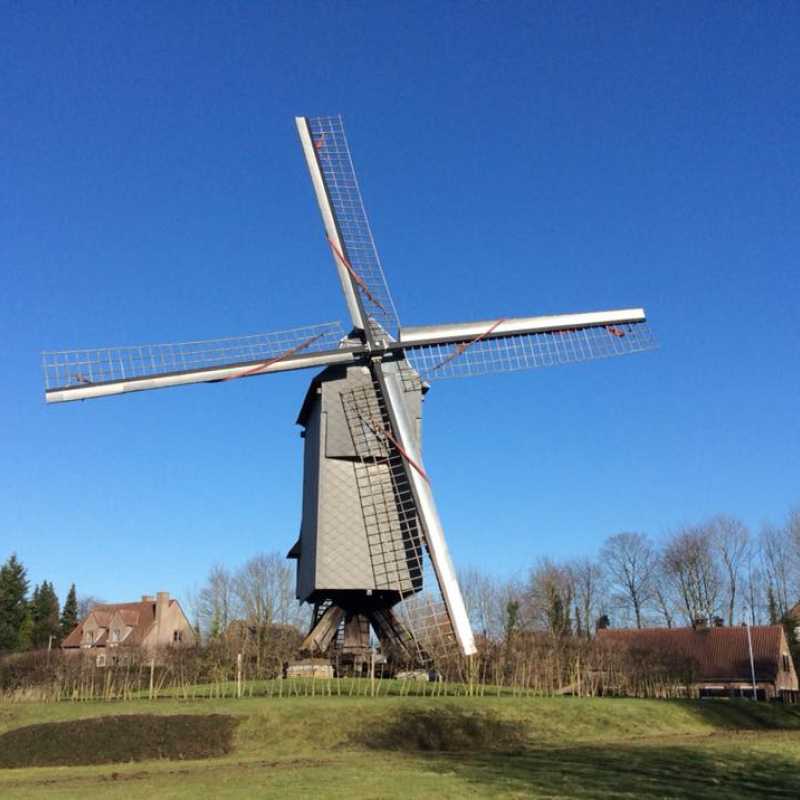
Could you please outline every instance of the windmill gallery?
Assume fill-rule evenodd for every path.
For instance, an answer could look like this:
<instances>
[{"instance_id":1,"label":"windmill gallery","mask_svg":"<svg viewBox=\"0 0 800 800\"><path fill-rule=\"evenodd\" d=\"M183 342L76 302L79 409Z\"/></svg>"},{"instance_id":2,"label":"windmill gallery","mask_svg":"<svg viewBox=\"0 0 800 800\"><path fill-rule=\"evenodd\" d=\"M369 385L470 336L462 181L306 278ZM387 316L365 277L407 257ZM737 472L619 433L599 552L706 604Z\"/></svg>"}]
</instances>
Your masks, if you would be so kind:
<instances>
[{"instance_id":1,"label":"windmill gallery","mask_svg":"<svg viewBox=\"0 0 800 800\"><path fill-rule=\"evenodd\" d=\"M652 349L654 345L643 308L408 327L399 323L368 223L340 117L297 118L297 128L350 318L349 332L336 322L252 336L169 344L45 353L43 357L47 402L57 403L193 383L216 382L297 369L324 368L311 381L298 421L305 431L301 534L288 555L297 562L297 599L312 605L315 613L303 647L309 654L327 656L337 648L357 663L366 657L372 630L386 652L425 665L447 649L471 656L476 647L421 453L420 424L424 396L433 380L556 365Z\"/></svg>"}]
</instances>

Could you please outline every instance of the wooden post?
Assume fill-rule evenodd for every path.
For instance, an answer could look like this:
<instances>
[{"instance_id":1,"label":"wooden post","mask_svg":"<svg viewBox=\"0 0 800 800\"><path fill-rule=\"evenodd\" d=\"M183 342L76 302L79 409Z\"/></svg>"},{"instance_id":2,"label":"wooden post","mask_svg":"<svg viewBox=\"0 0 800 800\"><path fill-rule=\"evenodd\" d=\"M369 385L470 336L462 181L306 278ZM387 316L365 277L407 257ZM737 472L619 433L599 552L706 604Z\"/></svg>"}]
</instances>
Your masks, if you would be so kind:
<instances>
[{"instance_id":1,"label":"wooden post","mask_svg":"<svg viewBox=\"0 0 800 800\"><path fill-rule=\"evenodd\" d=\"M375 695L375 648L370 648L370 668L371 690L372 697L376 696Z\"/></svg>"},{"instance_id":2,"label":"wooden post","mask_svg":"<svg viewBox=\"0 0 800 800\"><path fill-rule=\"evenodd\" d=\"M155 661L154 656L151 660L150 667L149 692L149 699L153 701L154 693L154 673Z\"/></svg>"},{"instance_id":3,"label":"wooden post","mask_svg":"<svg viewBox=\"0 0 800 800\"><path fill-rule=\"evenodd\" d=\"M237 654L237 698L241 698L242 694L242 654L241 652Z\"/></svg>"}]
</instances>

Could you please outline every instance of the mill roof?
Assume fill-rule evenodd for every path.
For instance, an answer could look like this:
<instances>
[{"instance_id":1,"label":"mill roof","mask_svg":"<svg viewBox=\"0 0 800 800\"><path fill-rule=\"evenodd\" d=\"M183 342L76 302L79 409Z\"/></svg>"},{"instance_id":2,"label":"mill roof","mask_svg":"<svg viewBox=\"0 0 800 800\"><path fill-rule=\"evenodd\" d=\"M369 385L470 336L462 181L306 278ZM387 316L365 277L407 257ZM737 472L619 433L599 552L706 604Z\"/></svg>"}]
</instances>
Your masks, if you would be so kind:
<instances>
[{"instance_id":1,"label":"mill roof","mask_svg":"<svg viewBox=\"0 0 800 800\"><path fill-rule=\"evenodd\" d=\"M299 414L296 423L301 426L305 426L309 415L315 401L318 389L324 380L334 376L339 377L346 374L346 368L337 365L327 367L315 376L310 383L303 400Z\"/></svg>"}]
</instances>

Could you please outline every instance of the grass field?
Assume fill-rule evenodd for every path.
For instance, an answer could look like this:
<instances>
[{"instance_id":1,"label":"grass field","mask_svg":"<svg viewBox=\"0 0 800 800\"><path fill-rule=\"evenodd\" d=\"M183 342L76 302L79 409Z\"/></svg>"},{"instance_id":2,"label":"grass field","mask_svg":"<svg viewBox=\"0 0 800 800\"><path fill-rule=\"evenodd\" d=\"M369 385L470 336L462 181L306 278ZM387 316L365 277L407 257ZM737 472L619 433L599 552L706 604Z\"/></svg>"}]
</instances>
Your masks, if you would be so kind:
<instances>
[{"instance_id":1,"label":"grass field","mask_svg":"<svg viewBox=\"0 0 800 800\"><path fill-rule=\"evenodd\" d=\"M684 798L738 800L800 797L800 709L743 702L708 702L516 697L306 697L112 703L0 704L0 734L29 725L125 714L233 715L239 719L230 754L205 760L155 760L94 766L0 769L0 796L5 800L28 798L81 798L90 793L107 798L347 798L351 800L407 798L575 798L581 800L628 798Z\"/></svg>"}]
</instances>

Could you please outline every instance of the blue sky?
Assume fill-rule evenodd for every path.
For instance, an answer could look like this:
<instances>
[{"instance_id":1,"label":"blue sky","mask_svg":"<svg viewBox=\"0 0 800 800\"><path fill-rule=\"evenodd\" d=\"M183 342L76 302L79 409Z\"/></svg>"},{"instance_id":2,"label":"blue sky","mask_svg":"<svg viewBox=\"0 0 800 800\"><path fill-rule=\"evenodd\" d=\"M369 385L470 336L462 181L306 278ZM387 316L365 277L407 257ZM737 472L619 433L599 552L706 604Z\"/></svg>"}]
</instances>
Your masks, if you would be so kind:
<instances>
[{"instance_id":1,"label":"blue sky","mask_svg":"<svg viewBox=\"0 0 800 800\"><path fill-rule=\"evenodd\" d=\"M260 550L288 550L300 524L301 441L294 421L310 373L273 376L46 408L39 365L40 350L212 338L345 318L345 311L293 125L294 114L343 113L377 243L401 318L406 325L644 305L661 344L657 352L548 370L436 384L426 403L425 456L455 560L503 575L518 573L540 556L565 557L594 552L607 535L628 528L659 535L675 526L724 510L756 527L800 502L798 397L800 186L800 10L792 3L439 3L25 4L0 4L0 315L5 383L0 399L0 559L15 549L35 582L52 579L61 595L74 580L80 592L119 601L163 589L179 594L200 581L215 560L234 565Z\"/></svg>"}]
</instances>

